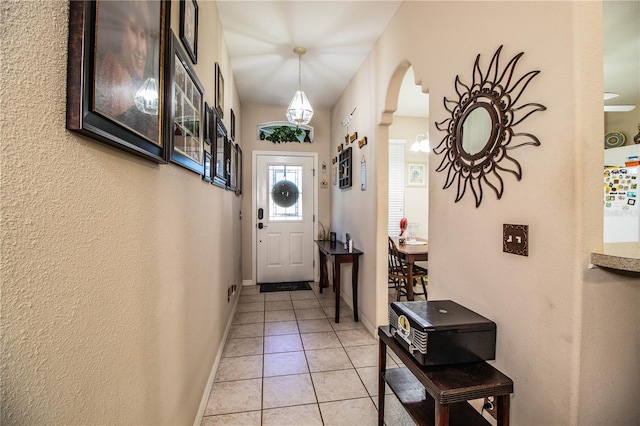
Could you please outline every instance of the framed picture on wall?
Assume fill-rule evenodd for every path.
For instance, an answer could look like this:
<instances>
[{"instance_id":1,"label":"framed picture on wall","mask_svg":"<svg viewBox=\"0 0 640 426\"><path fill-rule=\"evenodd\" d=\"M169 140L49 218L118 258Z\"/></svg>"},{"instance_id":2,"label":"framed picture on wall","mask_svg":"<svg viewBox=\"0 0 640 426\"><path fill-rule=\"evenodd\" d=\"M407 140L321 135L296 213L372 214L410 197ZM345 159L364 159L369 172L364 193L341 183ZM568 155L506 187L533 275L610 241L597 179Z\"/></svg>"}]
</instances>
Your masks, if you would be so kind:
<instances>
[{"instance_id":1,"label":"framed picture on wall","mask_svg":"<svg viewBox=\"0 0 640 426\"><path fill-rule=\"evenodd\" d=\"M232 141L235 141L235 136L236 132L235 131L236 123L235 114L232 108L230 111L230 137Z\"/></svg>"},{"instance_id":2,"label":"framed picture on wall","mask_svg":"<svg viewBox=\"0 0 640 426\"><path fill-rule=\"evenodd\" d=\"M215 104L215 108L217 113L221 119L224 118L224 80L219 63L216 62L215 67L215 97L216 99Z\"/></svg>"},{"instance_id":3,"label":"framed picture on wall","mask_svg":"<svg viewBox=\"0 0 640 426\"><path fill-rule=\"evenodd\" d=\"M194 65L197 63L198 28L198 5L196 0L180 0L180 38Z\"/></svg>"},{"instance_id":4,"label":"framed picture on wall","mask_svg":"<svg viewBox=\"0 0 640 426\"><path fill-rule=\"evenodd\" d=\"M202 179L208 182L211 182L211 176L212 156L210 151L211 149L211 145L206 143L205 142L204 153L204 173L202 177Z\"/></svg>"},{"instance_id":5,"label":"framed picture on wall","mask_svg":"<svg viewBox=\"0 0 640 426\"><path fill-rule=\"evenodd\" d=\"M237 144L236 143L236 148L237 154L236 152L237 159L236 164L237 162L236 185L236 194L241 196L242 192L242 175L243 171L242 158L242 152L241 147Z\"/></svg>"},{"instance_id":6,"label":"framed picture on wall","mask_svg":"<svg viewBox=\"0 0 640 426\"><path fill-rule=\"evenodd\" d=\"M67 102L66 125L68 129L158 163L167 163L169 154L163 123L165 81L168 77L164 65L165 52L169 47L168 40L170 15L170 1L151 1L143 0L132 2L99 0L95 1L69 1L69 29L67 83ZM125 35L131 31L147 34L144 43L137 46ZM137 51L134 61L128 59Z\"/></svg>"},{"instance_id":7,"label":"framed picture on wall","mask_svg":"<svg viewBox=\"0 0 640 426\"><path fill-rule=\"evenodd\" d=\"M229 139L227 139L225 150L225 154L227 166L227 183L226 187L227 189L235 192L236 188L236 169L237 161L235 144Z\"/></svg>"},{"instance_id":8,"label":"framed picture on wall","mask_svg":"<svg viewBox=\"0 0 640 426\"><path fill-rule=\"evenodd\" d=\"M427 168L425 163L407 163L407 186L415 186L417 187L426 186L426 176Z\"/></svg>"},{"instance_id":9,"label":"framed picture on wall","mask_svg":"<svg viewBox=\"0 0 640 426\"><path fill-rule=\"evenodd\" d=\"M225 158L225 148L227 137L226 129L221 118L214 114L215 118L215 139L212 144L213 157L212 170L212 178L215 185L225 188L227 180L227 168Z\"/></svg>"},{"instance_id":10,"label":"framed picture on wall","mask_svg":"<svg viewBox=\"0 0 640 426\"><path fill-rule=\"evenodd\" d=\"M208 182L212 182L212 161L213 149L212 147L213 143L212 138L215 133L213 131L215 128L215 121L213 111L207 102L205 102L204 126L203 131L204 129L204 173L202 179Z\"/></svg>"},{"instance_id":11,"label":"framed picture on wall","mask_svg":"<svg viewBox=\"0 0 640 426\"><path fill-rule=\"evenodd\" d=\"M205 120L204 105L204 89L184 52L174 34L172 40L172 55L168 58L167 67L171 76L168 80L167 91L167 105L172 106L168 109L167 128L172 142L171 161L201 175L204 175L204 124Z\"/></svg>"}]
</instances>

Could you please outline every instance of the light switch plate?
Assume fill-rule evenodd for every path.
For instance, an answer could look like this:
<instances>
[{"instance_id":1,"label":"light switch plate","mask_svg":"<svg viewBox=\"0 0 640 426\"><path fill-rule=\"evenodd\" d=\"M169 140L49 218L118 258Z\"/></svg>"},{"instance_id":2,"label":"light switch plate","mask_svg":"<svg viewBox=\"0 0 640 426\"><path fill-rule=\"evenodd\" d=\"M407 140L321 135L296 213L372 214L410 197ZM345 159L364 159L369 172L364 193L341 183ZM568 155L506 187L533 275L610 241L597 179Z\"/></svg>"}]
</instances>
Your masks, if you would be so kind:
<instances>
[{"instance_id":1,"label":"light switch plate","mask_svg":"<svg viewBox=\"0 0 640 426\"><path fill-rule=\"evenodd\" d=\"M525 256L528 256L528 240L529 238L528 225L523 225L503 224L503 252Z\"/></svg>"}]
</instances>

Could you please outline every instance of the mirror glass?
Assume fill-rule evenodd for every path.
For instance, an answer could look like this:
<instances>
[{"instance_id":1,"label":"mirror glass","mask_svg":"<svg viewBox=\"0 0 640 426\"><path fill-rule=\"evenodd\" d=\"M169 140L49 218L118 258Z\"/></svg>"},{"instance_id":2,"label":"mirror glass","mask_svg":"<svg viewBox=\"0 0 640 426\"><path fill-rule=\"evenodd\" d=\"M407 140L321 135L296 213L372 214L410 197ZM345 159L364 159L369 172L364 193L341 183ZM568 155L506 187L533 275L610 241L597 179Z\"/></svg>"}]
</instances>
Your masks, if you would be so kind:
<instances>
[{"instance_id":1,"label":"mirror glass","mask_svg":"<svg viewBox=\"0 0 640 426\"><path fill-rule=\"evenodd\" d=\"M492 125L490 114L486 108L482 106L479 106L471 111L464 119L462 126L462 149L469 155L475 155L483 151L485 147L490 140Z\"/></svg>"}]
</instances>

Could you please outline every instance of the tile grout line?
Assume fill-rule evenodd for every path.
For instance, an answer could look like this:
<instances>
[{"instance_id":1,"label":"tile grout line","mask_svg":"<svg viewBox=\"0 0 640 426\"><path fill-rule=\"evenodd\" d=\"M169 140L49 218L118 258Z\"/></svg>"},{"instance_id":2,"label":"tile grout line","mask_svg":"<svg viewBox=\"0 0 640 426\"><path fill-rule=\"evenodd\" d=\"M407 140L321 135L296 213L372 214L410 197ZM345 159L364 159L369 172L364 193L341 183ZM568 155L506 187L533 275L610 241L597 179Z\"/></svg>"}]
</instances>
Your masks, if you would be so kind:
<instances>
[{"instance_id":1,"label":"tile grout line","mask_svg":"<svg viewBox=\"0 0 640 426\"><path fill-rule=\"evenodd\" d=\"M375 403L372 398L367 389L362 378L358 372L353 360L349 355L347 351L347 347L338 336L338 332L346 332L357 328L348 328L344 330L336 330L328 313L326 307L322 305L322 299L318 299L319 294L313 291L313 298L295 299L298 300L312 300L319 305L323 316L322 318L299 318L300 311L307 309L317 309L310 307L302 307L296 310L291 297L292 292L288 292L288 301L290 301L294 316L297 332L292 334L274 334L274 336L291 335L297 335L301 345L306 365L306 373L310 379L314 394L316 407L323 425L326 423L321 410L316 387L309 364L308 351L327 349L332 348L325 348L307 349L304 344L302 337L303 334L315 334L322 333L322 331L311 331L303 333L300 327L300 321L322 320L327 321L331 327L330 332L336 336L340 345L339 347L346 354L350 367L347 369L353 369L358 377L361 384L367 393L367 397L371 400L375 408ZM266 364L267 336L267 324L266 320L267 312L267 300L266 295L262 300L262 334L262 362L261 383L260 424L263 425L265 408L264 403L265 394ZM364 399L363 397L341 399L328 402L346 401L354 399ZM309 404L295 404L284 407L273 407L276 408L284 408L298 406L304 406ZM344 369L340 368L326 371L339 371ZM296 352L298 351L286 351L281 353ZM282 300L269 301L272 302L277 302Z\"/></svg>"}]
</instances>

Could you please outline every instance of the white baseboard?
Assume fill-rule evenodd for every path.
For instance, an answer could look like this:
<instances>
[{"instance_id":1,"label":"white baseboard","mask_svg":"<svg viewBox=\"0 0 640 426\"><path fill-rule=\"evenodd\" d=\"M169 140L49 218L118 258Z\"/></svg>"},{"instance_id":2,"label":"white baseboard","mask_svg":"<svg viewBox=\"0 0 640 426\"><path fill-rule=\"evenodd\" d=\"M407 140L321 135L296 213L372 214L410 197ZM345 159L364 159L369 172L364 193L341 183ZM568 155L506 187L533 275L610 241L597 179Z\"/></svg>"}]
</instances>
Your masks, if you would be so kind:
<instances>
[{"instance_id":1,"label":"white baseboard","mask_svg":"<svg viewBox=\"0 0 640 426\"><path fill-rule=\"evenodd\" d=\"M377 333L377 327L370 323L366 317L365 318L359 310L358 312L359 322L361 322L364 327L368 330L373 337L377 339L378 338ZM346 304L353 312L353 303L352 299L348 299L344 297L342 297Z\"/></svg>"},{"instance_id":2,"label":"white baseboard","mask_svg":"<svg viewBox=\"0 0 640 426\"><path fill-rule=\"evenodd\" d=\"M255 285L255 282L252 280L243 280L242 283L243 286L250 286Z\"/></svg>"},{"instance_id":3,"label":"white baseboard","mask_svg":"<svg viewBox=\"0 0 640 426\"><path fill-rule=\"evenodd\" d=\"M211 389L222 355L232 323L233 318L237 307L238 301L242 292L242 286L241 286L238 293L234 298L235 298L222 338L221 343L218 350L206 384L199 408L193 423L194 426L200 426L202 422L208 401Z\"/></svg>"},{"instance_id":4,"label":"white baseboard","mask_svg":"<svg viewBox=\"0 0 640 426\"><path fill-rule=\"evenodd\" d=\"M359 320L362 324L370 333L374 338L378 339L377 331L377 327L370 323L371 322L359 312Z\"/></svg>"}]
</instances>

